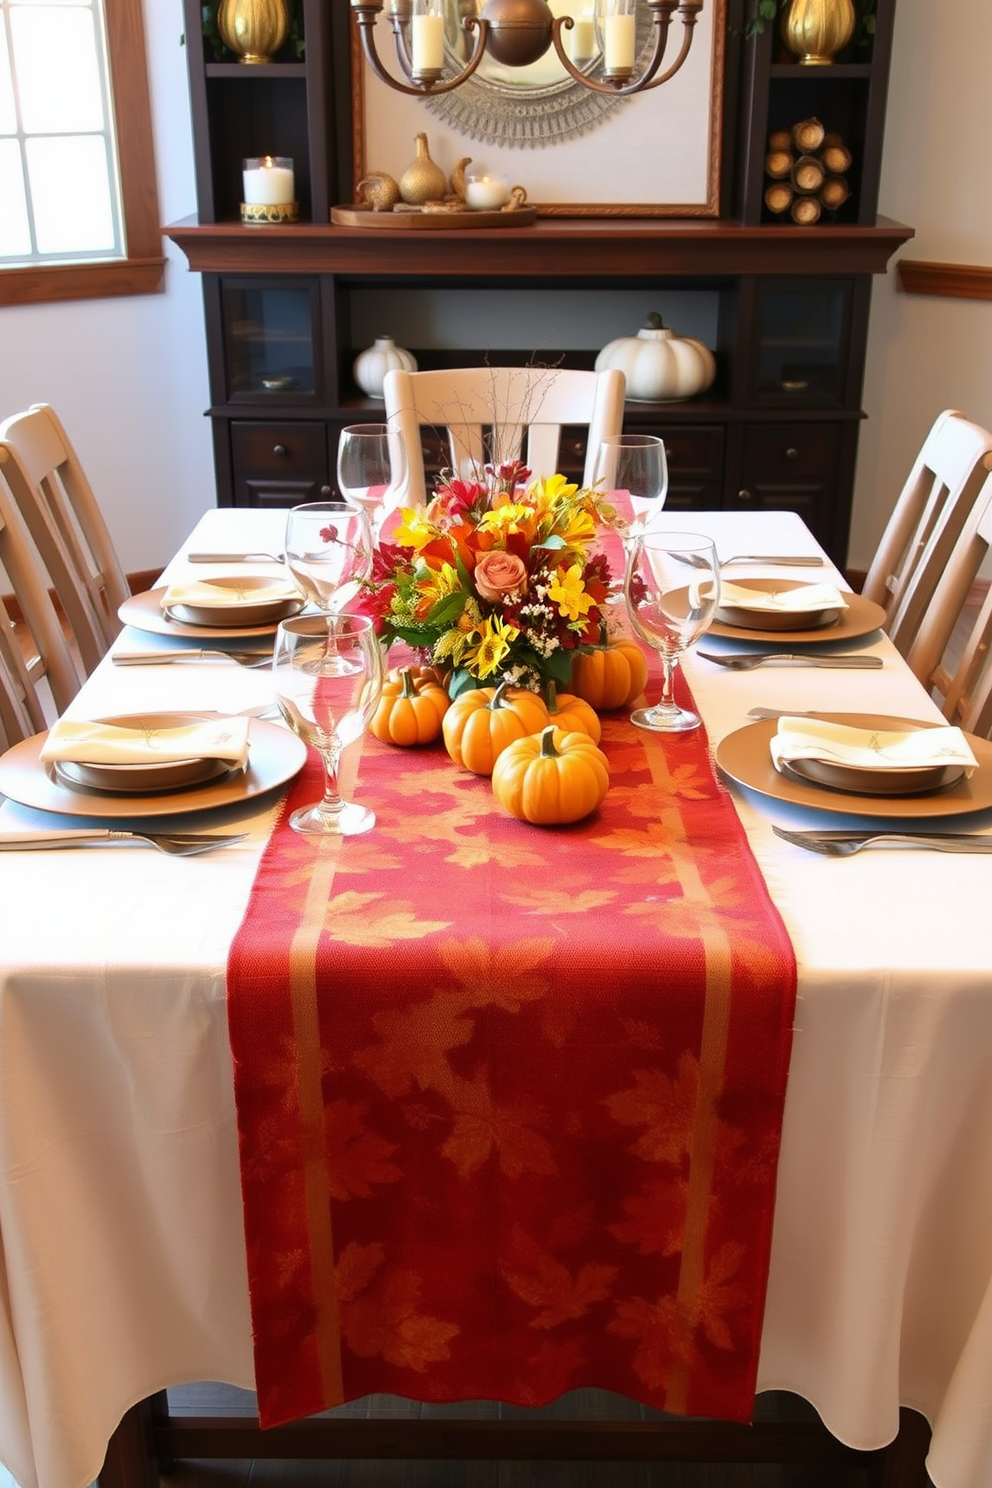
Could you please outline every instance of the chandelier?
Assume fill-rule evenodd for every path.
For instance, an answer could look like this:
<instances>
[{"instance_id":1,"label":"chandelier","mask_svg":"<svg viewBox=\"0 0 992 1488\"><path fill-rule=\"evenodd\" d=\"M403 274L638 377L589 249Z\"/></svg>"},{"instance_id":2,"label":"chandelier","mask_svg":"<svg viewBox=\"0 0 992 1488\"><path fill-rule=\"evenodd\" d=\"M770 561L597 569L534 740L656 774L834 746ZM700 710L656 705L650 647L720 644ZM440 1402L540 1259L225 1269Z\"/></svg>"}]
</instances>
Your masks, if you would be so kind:
<instances>
[{"instance_id":1,"label":"chandelier","mask_svg":"<svg viewBox=\"0 0 992 1488\"><path fill-rule=\"evenodd\" d=\"M378 56L375 39L376 22L385 0L351 0L367 61L379 80L402 94L426 95L450 92L471 77L487 52L494 61L508 67L524 67L539 60L552 46L561 64L574 81L596 92L623 96L660 86L677 73L687 57L703 0L595 0L594 11L575 0L576 15L554 13L546 0L488 0L479 16L469 15L461 22L466 32L476 32L471 57L454 77L444 77L444 0L389 0L388 11L404 82L388 72ZM641 75L635 78L637 4L645 4L653 22L653 53ZM661 73L671 21L677 11L684 28L679 53L668 69ZM603 67L597 78L584 69L599 54Z\"/></svg>"}]
</instances>

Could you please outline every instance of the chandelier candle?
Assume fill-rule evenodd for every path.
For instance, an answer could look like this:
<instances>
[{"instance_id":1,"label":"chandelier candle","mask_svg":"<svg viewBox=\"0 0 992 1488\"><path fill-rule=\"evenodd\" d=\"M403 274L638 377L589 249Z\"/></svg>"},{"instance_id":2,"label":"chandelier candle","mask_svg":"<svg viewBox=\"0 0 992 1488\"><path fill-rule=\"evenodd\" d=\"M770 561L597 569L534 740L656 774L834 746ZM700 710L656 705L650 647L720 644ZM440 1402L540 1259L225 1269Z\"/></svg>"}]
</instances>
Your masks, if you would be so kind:
<instances>
[{"instance_id":1,"label":"chandelier candle","mask_svg":"<svg viewBox=\"0 0 992 1488\"><path fill-rule=\"evenodd\" d=\"M635 18L632 0L614 0L603 19L604 62L606 73L630 73L633 69L635 57Z\"/></svg>"},{"instance_id":2,"label":"chandelier candle","mask_svg":"<svg viewBox=\"0 0 992 1488\"><path fill-rule=\"evenodd\" d=\"M443 65L443 19L437 0L415 0L414 11L411 21L412 67L414 75L440 73Z\"/></svg>"}]
</instances>

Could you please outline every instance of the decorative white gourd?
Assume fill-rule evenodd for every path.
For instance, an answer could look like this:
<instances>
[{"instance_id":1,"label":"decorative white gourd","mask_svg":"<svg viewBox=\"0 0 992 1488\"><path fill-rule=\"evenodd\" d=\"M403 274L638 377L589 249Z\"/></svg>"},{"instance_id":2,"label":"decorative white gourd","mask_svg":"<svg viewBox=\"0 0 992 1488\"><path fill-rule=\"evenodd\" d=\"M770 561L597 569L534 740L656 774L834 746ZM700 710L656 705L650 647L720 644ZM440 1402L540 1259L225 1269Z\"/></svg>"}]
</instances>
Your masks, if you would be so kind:
<instances>
[{"instance_id":1,"label":"decorative white gourd","mask_svg":"<svg viewBox=\"0 0 992 1488\"><path fill-rule=\"evenodd\" d=\"M417 361L410 352L398 346L390 335L376 337L373 345L359 354L353 365L353 375L358 386L368 397L382 399L384 377L389 370L401 369L411 372L417 372Z\"/></svg>"},{"instance_id":2,"label":"decorative white gourd","mask_svg":"<svg viewBox=\"0 0 992 1488\"><path fill-rule=\"evenodd\" d=\"M626 397L633 401L672 401L688 399L709 387L716 377L716 364L712 352L700 341L678 335L664 327L660 316L652 311L645 325L635 336L615 339L601 349L594 364L597 371L616 368L624 373L626 381Z\"/></svg>"}]
</instances>

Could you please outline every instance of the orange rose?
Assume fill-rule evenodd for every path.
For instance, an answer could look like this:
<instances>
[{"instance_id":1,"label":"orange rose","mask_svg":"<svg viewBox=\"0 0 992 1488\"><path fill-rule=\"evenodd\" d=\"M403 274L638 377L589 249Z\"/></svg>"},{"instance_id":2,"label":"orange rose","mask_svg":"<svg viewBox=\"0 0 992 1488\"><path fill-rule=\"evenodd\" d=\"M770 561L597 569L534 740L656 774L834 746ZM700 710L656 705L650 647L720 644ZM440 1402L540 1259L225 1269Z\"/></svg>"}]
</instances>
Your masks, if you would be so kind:
<instances>
[{"instance_id":1,"label":"orange rose","mask_svg":"<svg viewBox=\"0 0 992 1488\"><path fill-rule=\"evenodd\" d=\"M481 555L477 560L474 572L475 586L480 598L494 603L507 596L525 592L527 575L524 563L517 555L497 550L492 550Z\"/></svg>"}]
</instances>

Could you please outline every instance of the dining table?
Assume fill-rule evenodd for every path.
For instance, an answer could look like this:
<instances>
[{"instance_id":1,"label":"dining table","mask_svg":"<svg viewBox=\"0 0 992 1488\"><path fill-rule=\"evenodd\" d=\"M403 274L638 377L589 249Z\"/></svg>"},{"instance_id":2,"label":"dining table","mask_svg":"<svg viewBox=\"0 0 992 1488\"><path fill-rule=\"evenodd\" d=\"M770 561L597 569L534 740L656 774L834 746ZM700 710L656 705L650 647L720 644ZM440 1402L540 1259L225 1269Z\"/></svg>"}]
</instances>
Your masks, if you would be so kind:
<instances>
[{"instance_id":1,"label":"dining table","mask_svg":"<svg viewBox=\"0 0 992 1488\"><path fill-rule=\"evenodd\" d=\"M893 825L884 802L742 782L719 766L724 741L755 725L751 709L942 722L939 711L879 627L770 647L715 628L682 661L725 790L796 955L796 997L756 1390L789 1392L811 1403L832 1439L858 1452L876 1453L899 1438L901 1408L929 1425L926 1467L936 1488L988 1488L992 1465L992 857L891 845L836 859L804 850L772 830ZM254 796L169 819L169 826L244 834L237 843L193 858L174 858L134 844L0 854L0 1459L22 1488L83 1488L95 1479L134 1488L154 1482L143 1448L161 1391L197 1380L255 1386L227 997L228 956L281 808L284 780ZM171 664L117 665L109 655L85 683L66 716L83 720L139 713L262 713L274 704L272 670L209 656ZM696 530L713 538L730 580L798 578L848 586L794 512L665 512L654 519L661 530ZM239 564L191 565L189 553L253 553L259 572L279 572L285 512L228 508L205 513L159 583L241 572ZM113 650L189 652L190 640L144 624L140 604ZM83 822L12 798L0 804L0 833ZM938 799L911 826L992 834L992 801L949 821ZM760 648L799 653L800 660L735 671L698 653L734 657ZM841 653L880 659L878 668L819 667L808 661ZM819 557L820 568L790 569L774 557ZM922 1484L922 1451L903 1482Z\"/></svg>"}]
</instances>

